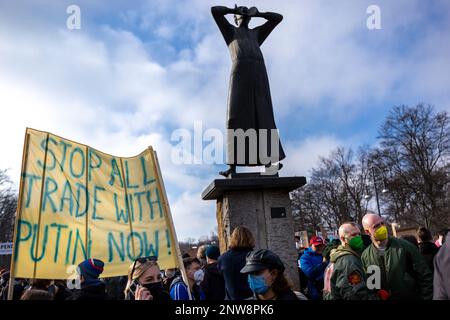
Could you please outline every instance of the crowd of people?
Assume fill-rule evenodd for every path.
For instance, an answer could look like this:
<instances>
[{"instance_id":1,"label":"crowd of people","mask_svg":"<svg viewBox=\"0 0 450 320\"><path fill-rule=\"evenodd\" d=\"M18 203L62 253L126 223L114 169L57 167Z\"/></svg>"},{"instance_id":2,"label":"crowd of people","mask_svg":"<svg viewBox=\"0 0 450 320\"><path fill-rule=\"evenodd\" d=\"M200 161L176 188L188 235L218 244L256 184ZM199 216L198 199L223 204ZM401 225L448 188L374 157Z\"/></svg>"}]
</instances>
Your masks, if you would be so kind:
<instances>
[{"instance_id":1,"label":"crowd of people","mask_svg":"<svg viewBox=\"0 0 450 320\"><path fill-rule=\"evenodd\" d=\"M398 238L389 235L387 227L382 217L375 214L366 214L362 220L363 233L356 222L344 222L339 228L339 241L331 241L327 243L319 237L313 237L310 241L310 247L305 249L299 248L299 274L301 290L310 300L420 300L450 300L449 280L450 276L450 243L448 229L441 230L437 241L433 244L431 232L426 227L421 227L417 230L417 234Z\"/></svg>"},{"instance_id":2,"label":"crowd of people","mask_svg":"<svg viewBox=\"0 0 450 320\"><path fill-rule=\"evenodd\" d=\"M310 239L308 248L298 247L299 291L294 291L292 284L285 276L285 265L277 254L267 249L255 249L255 240L249 229L239 225L232 233L228 250L221 255L219 248L213 245L200 246L195 257L183 255L185 278L179 269L161 270L156 256L138 258L130 265L127 276L101 279L105 264L99 259L87 259L78 265L80 286L70 290L64 280L36 280L14 279L13 300L151 300L157 302L173 300L205 300L209 301L232 300L396 300L408 299L412 300L423 299L450 300L450 235L446 229L440 232L438 240L433 243L430 231L423 227L418 228L416 236L398 238L389 236L383 217L368 213L362 220L362 230L356 222L345 222L339 228L339 239L328 241L316 236ZM0 274L1 299L6 300L9 288L9 272L3 269Z\"/></svg>"}]
</instances>

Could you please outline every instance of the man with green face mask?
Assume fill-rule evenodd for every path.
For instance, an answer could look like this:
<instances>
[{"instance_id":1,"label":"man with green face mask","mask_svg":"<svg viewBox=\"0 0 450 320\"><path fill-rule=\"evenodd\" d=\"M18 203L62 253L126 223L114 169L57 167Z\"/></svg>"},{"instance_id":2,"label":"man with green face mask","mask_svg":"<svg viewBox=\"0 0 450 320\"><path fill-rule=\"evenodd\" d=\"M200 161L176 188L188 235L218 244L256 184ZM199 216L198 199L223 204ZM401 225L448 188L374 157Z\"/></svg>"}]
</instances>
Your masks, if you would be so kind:
<instances>
[{"instance_id":1,"label":"man with green face mask","mask_svg":"<svg viewBox=\"0 0 450 320\"><path fill-rule=\"evenodd\" d=\"M339 235L341 244L337 249L333 249L330 258L330 263L325 272L323 296L325 300L360 300L377 299L376 295L369 290L366 285L366 275L360 259L361 254L365 248L361 237L361 233L358 225L352 222L348 222L341 225L339 229Z\"/></svg>"},{"instance_id":2,"label":"man with green face mask","mask_svg":"<svg viewBox=\"0 0 450 320\"><path fill-rule=\"evenodd\" d=\"M371 236L372 243L362 254L361 259L366 273L379 273L380 280L379 285L381 288L389 293L389 299L396 300L416 300L423 299L428 300L432 298L433 288L433 276L425 260L414 245L405 240L389 236L383 218L375 214L366 214L363 218L362 223L366 233Z\"/></svg>"}]
</instances>

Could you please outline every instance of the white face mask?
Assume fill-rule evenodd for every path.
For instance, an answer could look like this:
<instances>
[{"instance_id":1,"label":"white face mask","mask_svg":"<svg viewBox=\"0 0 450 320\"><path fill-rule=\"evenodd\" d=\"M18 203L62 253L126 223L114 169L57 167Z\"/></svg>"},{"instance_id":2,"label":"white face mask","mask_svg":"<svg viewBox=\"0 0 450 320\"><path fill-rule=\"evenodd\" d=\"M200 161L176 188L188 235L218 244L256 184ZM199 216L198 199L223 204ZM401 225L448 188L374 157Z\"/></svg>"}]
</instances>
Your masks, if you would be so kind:
<instances>
[{"instance_id":1,"label":"white face mask","mask_svg":"<svg viewBox=\"0 0 450 320\"><path fill-rule=\"evenodd\" d=\"M299 250L300 249L300 245L297 241L296 243L296 249Z\"/></svg>"},{"instance_id":2,"label":"white face mask","mask_svg":"<svg viewBox=\"0 0 450 320\"><path fill-rule=\"evenodd\" d=\"M204 273L202 269L200 269L194 273L194 280L198 286L201 282L202 282L204 277Z\"/></svg>"},{"instance_id":3,"label":"white face mask","mask_svg":"<svg viewBox=\"0 0 450 320\"><path fill-rule=\"evenodd\" d=\"M165 273L165 277L167 278L171 278L175 275L175 271L173 270L166 270Z\"/></svg>"}]
</instances>

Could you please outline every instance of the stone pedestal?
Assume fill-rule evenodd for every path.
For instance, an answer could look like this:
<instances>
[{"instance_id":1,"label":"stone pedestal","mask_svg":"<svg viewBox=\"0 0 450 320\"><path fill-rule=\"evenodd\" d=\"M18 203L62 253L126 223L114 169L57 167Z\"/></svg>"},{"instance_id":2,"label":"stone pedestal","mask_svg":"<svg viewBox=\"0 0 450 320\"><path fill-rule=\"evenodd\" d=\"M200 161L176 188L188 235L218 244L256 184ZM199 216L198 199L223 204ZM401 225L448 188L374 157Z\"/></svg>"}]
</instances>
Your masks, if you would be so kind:
<instances>
[{"instance_id":1,"label":"stone pedestal","mask_svg":"<svg viewBox=\"0 0 450 320\"><path fill-rule=\"evenodd\" d=\"M217 218L220 247L222 253L227 250L231 234L235 227L244 226L251 230L256 240L256 249L270 249L278 255L286 266L285 274L292 284L295 290L299 290L299 284L297 266L297 252L295 246L294 229L289 192L306 184L306 177L289 177L267 176L256 174L234 174L231 178L214 180L202 193L203 200L217 200L216 214Z\"/></svg>"}]
</instances>

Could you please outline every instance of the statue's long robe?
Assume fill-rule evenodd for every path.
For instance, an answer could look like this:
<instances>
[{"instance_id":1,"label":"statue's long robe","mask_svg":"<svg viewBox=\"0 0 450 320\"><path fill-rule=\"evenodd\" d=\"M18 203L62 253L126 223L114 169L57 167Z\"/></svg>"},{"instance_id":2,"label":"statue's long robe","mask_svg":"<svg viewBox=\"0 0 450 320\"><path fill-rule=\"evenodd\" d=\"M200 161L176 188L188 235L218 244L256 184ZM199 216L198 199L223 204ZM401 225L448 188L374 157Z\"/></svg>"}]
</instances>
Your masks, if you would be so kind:
<instances>
[{"instance_id":1,"label":"statue's long robe","mask_svg":"<svg viewBox=\"0 0 450 320\"><path fill-rule=\"evenodd\" d=\"M257 144L255 149L250 149L247 139L245 146L245 163L239 163L239 154L242 150L237 150L238 145L233 135L227 135L227 164L234 164L240 166L248 166L266 164L260 157L259 151L260 143L259 129L267 129L267 153L263 152L263 156L272 156L272 149L278 147L278 158L274 162L284 159L285 155L279 139L277 139L278 146L271 146L271 129L277 129L275 122L268 78L263 56L259 47L279 22L270 20L261 26L254 29L250 29L243 27L237 28L231 25L223 16L214 17L228 46L232 61L232 67L229 86L227 118L226 129L242 129L256 129ZM257 155L253 154L256 149Z\"/></svg>"}]
</instances>

